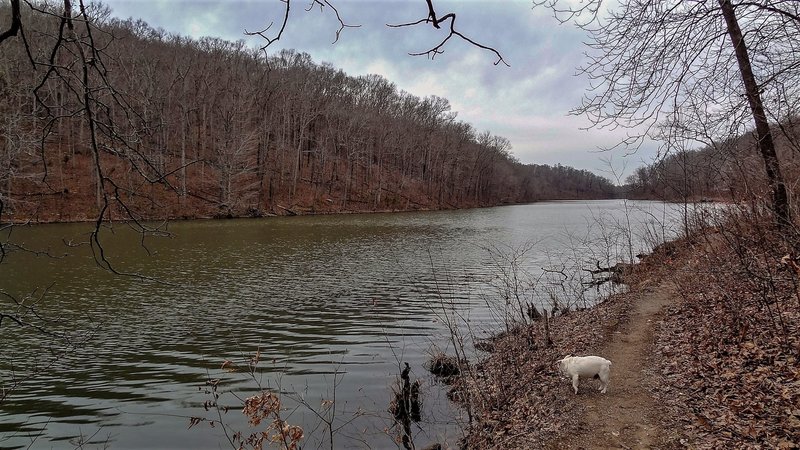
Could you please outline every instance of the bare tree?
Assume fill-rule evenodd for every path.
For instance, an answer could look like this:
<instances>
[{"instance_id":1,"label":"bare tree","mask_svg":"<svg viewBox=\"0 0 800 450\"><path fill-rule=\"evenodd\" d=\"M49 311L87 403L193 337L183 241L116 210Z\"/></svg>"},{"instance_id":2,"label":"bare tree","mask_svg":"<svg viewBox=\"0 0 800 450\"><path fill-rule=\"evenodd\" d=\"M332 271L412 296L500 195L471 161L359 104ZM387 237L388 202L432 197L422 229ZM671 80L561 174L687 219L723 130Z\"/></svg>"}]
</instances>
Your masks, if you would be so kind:
<instances>
[{"instance_id":1,"label":"bare tree","mask_svg":"<svg viewBox=\"0 0 800 450\"><path fill-rule=\"evenodd\" d=\"M561 21L572 21L589 33L589 61L580 71L592 81L592 87L574 113L585 114L599 128L627 128L630 134L620 145L636 147L661 123L668 122L683 135L706 145L713 145L720 140L745 133L754 127L757 145L764 164L777 224L784 227L792 221L785 181L774 145L775 125L768 124L770 119L779 123L797 114L794 103L786 100L797 97L800 83L800 52L796 37L800 32L800 3L777 0L754 2L739 0L721 0L717 2L624 0L606 8L602 0L574 3L561 0L534 0L534 5L550 7Z\"/></svg>"}]
</instances>

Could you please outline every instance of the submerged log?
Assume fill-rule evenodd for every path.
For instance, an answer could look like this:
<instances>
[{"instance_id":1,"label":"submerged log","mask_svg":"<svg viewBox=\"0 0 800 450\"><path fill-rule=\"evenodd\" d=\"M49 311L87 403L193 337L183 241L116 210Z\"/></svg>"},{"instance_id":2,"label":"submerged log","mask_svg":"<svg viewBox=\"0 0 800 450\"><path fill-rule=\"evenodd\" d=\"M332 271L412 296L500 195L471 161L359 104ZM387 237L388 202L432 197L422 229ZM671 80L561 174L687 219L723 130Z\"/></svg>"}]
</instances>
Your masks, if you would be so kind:
<instances>
[{"instance_id":1,"label":"submerged log","mask_svg":"<svg viewBox=\"0 0 800 450\"><path fill-rule=\"evenodd\" d=\"M592 275L592 280L583 284L590 286L599 286L607 282L611 282L617 284L624 284L624 277L629 274L633 266L632 264L621 262L609 267L601 267L598 260L596 263L596 269L583 269Z\"/></svg>"},{"instance_id":2,"label":"submerged log","mask_svg":"<svg viewBox=\"0 0 800 450\"><path fill-rule=\"evenodd\" d=\"M296 216L297 214L298 213L288 208L281 205L276 204L275 206L283 210L290 216Z\"/></svg>"}]
</instances>

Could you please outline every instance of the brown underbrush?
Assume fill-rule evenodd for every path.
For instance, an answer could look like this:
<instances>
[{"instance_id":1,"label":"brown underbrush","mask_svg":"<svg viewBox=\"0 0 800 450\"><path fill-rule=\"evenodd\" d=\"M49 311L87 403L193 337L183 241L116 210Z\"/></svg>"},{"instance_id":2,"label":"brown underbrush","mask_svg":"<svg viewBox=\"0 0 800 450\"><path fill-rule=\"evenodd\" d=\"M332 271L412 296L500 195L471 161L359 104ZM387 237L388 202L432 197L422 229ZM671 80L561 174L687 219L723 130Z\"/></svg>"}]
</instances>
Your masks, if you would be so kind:
<instances>
[{"instance_id":1,"label":"brown underbrush","mask_svg":"<svg viewBox=\"0 0 800 450\"><path fill-rule=\"evenodd\" d=\"M677 287L678 293L663 313L663 320L653 320L654 336L645 372L649 376L641 390L645 396L654 396L659 409L661 442L668 446L698 448L798 448L800 441L800 268L798 261L800 238L797 229L776 229L769 214L756 207L732 207L699 219L689 237L661 245L626 277L630 290L613 296L596 307L559 316L550 321L551 346L544 345L544 328L542 320L491 340L491 353L471 366L469 374L459 381L460 398L470 402L472 418L465 441L467 448L541 448L580 428L583 414L581 403L572 400L569 384L556 372L555 361L568 354L586 355L600 350L627 320L633 303L667 284Z\"/></svg>"},{"instance_id":2,"label":"brown underbrush","mask_svg":"<svg viewBox=\"0 0 800 450\"><path fill-rule=\"evenodd\" d=\"M152 183L142 180L129 162L104 154L101 161L107 172L106 196L109 204L102 217L108 221L254 217L269 216L452 209L486 206L493 204L465 199L457 204L437 200L421 182L405 179L398 173L385 174L382 186L373 185L360 176L338 176L323 180L320 174L302 172L293 184L292 173L285 171L266 174L260 180L256 172L242 174L228 185L221 184L219 168L201 161L186 168L186 192L181 195L181 180L178 169L169 169L170 175ZM35 223L96 221L102 207L102 200L98 196L93 160L87 152L63 153L54 148L48 150L47 165L36 159L27 162L26 170L34 174L15 178L4 187L2 222ZM178 163L168 158L163 162L166 170ZM369 168L363 167L357 173L366 172Z\"/></svg>"},{"instance_id":3,"label":"brown underbrush","mask_svg":"<svg viewBox=\"0 0 800 450\"><path fill-rule=\"evenodd\" d=\"M800 269L797 265L798 234L796 229L777 230L771 223L770 216L754 208L734 208L712 219L708 225L699 227L693 235L694 247L690 255L688 270L675 274L682 299L668 309L665 320L657 335L653 361L660 378L657 396L665 407L665 422L680 434L679 441L693 448L798 448L800 440L800 294L798 287Z\"/></svg>"},{"instance_id":4,"label":"brown underbrush","mask_svg":"<svg viewBox=\"0 0 800 450\"><path fill-rule=\"evenodd\" d=\"M471 368L469 375L460 379L456 386L456 392L467 390L470 394L474 420L467 430L466 446L470 448L540 448L557 436L575 427L575 422L582 412L576 403L565 401L572 393L571 388L558 373L555 362L567 354L586 354L600 347L626 318L630 296L617 294L594 308L570 312L550 320L551 345L545 345L545 329L542 320L531 325L517 328L492 341L491 354Z\"/></svg>"}]
</instances>

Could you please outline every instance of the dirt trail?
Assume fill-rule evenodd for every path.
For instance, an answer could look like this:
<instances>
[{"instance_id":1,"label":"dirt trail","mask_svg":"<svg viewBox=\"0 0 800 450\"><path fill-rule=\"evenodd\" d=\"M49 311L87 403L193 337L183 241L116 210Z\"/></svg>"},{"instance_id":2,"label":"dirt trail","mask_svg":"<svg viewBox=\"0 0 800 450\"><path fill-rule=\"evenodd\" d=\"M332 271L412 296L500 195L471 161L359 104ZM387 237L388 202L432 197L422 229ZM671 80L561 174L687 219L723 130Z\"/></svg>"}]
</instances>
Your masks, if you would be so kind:
<instances>
[{"instance_id":1,"label":"dirt trail","mask_svg":"<svg viewBox=\"0 0 800 450\"><path fill-rule=\"evenodd\" d=\"M661 318L663 307L671 303L676 294L672 285L663 285L650 289L644 289L634 300L628 321L619 330L615 331L611 340L598 354L613 361L608 394L599 394L594 383L582 381L579 395L569 400L580 402L585 408L586 412L580 423L580 428L577 433L553 444L551 448L597 449L602 448L624 448L639 449L660 447L662 432L659 427L657 403L650 392L647 370L655 326Z\"/></svg>"}]
</instances>

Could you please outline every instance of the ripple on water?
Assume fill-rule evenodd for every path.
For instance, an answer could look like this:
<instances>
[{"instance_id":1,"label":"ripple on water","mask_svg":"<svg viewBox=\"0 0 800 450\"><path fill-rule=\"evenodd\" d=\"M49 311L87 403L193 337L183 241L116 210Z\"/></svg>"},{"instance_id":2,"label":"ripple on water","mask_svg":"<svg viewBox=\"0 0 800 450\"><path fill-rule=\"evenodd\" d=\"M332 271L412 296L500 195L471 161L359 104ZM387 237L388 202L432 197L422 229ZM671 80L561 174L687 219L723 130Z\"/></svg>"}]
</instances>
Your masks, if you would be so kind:
<instances>
[{"instance_id":1,"label":"ripple on water","mask_svg":"<svg viewBox=\"0 0 800 450\"><path fill-rule=\"evenodd\" d=\"M0 363L0 375L5 383L11 370L26 371L35 366L45 369L16 390L0 412L0 446L27 446L33 434L45 448L87 439L100 445L108 439L113 448L137 448L145 442L167 448L202 448L225 442L220 430L199 426L186 431L189 416L206 416L203 405L208 399L206 380L219 377L220 405L235 405L264 386L283 393L289 406L298 395L315 405L335 395L342 409L338 414L341 425L360 410L369 412L348 425L338 444L344 447L364 437L372 447L395 447L388 413L389 389L405 361L426 381L425 424L419 431L426 441L442 435L458 435L457 412L446 400L445 390L421 369L433 347L450 347L445 321L455 313L469 318L472 331L482 331L496 324L496 312L486 306L485 297L496 294L489 287L497 272L484 247L499 243L515 246L537 240L540 250L529 253L522 266L534 272L548 264L553 252L589 254L590 247L564 248L564 230L578 230L599 213L617 214L622 210L619 202L565 202L463 211L186 222L169 224L175 238L149 241L150 257L124 229L105 237L106 249L120 269L162 278L173 284L153 283L99 272L86 248L75 248L69 258L45 261L19 253L4 263L0 287L19 296L52 283L42 310L65 321L71 331L92 330L91 338L81 347L66 354L51 353L55 344L37 335L0 328L0 342L15 342ZM83 224L19 228L27 241L57 248L61 237L85 233ZM220 365L229 359L242 369L256 352L260 352L259 373L227 372ZM301 407L291 417L310 430L317 423L313 414ZM231 412L225 417L235 429L248 430L242 415Z\"/></svg>"}]
</instances>

